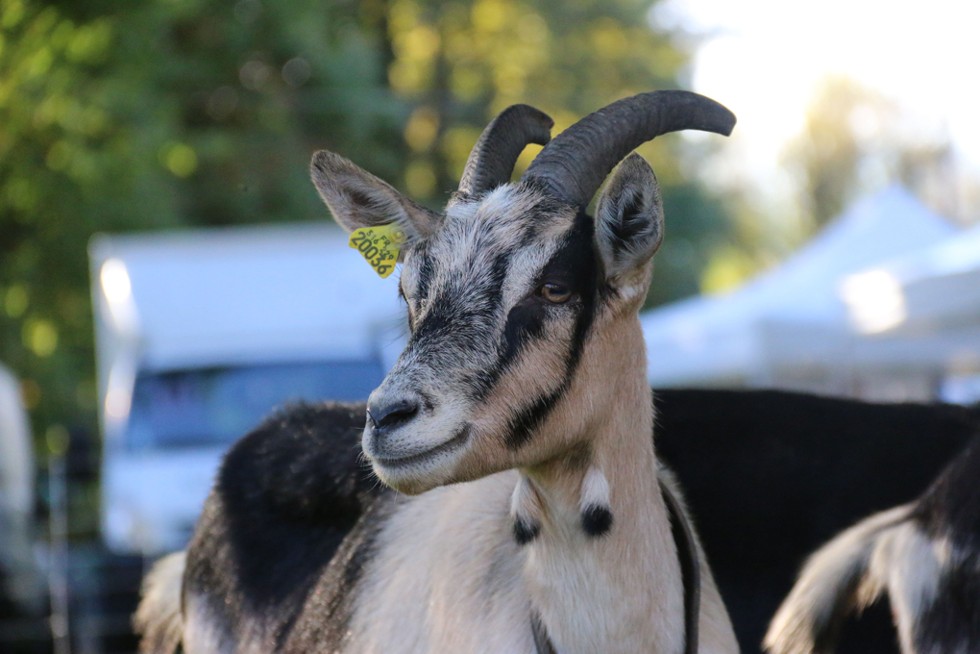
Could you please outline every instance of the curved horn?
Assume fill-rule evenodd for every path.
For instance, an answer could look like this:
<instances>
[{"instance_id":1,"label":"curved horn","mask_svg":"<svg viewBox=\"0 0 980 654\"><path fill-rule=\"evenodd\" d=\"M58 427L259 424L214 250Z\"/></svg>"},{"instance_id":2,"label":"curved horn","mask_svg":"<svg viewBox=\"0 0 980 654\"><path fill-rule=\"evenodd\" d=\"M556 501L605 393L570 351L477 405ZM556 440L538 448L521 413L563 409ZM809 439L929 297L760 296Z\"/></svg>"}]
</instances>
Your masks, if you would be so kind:
<instances>
[{"instance_id":1,"label":"curved horn","mask_svg":"<svg viewBox=\"0 0 980 654\"><path fill-rule=\"evenodd\" d=\"M523 176L522 180L532 180L557 198L576 206L586 206L605 178L620 160L641 144L661 134L686 129L694 129L729 135L735 124L735 117L727 108L708 98L688 91L655 91L620 100L587 116L560 134L538 154Z\"/></svg>"},{"instance_id":2,"label":"curved horn","mask_svg":"<svg viewBox=\"0 0 980 654\"><path fill-rule=\"evenodd\" d=\"M465 197L476 197L500 185L509 182L518 156L529 143L544 145L548 143L553 120L542 112L528 105L520 104L508 107L489 123L474 146L466 163L456 194Z\"/></svg>"}]
</instances>

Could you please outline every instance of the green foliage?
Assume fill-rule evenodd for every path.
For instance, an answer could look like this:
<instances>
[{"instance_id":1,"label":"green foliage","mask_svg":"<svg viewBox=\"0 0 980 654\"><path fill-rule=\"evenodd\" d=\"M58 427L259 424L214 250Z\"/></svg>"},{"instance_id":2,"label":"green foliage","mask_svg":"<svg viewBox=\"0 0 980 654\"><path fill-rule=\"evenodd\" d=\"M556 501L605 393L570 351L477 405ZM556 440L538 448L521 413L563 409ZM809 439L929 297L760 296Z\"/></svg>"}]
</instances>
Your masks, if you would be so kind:
<instances>
[{"instance_id":1,"label":"green foliage","mask_svg":"<svg viewBox=\"0 0 980 654\"><path fill-rule=\"evenodd\" d=\"M532 104L551 114L556 120L556 132L597 108L622 97L647 90L675 87L686 57L667 35L655 32L646 21L651 2L631 0L608 0L604 2L531 2L527 0L484 0L470 1L392 0L389 13L394 57L388 73L393 89L416 105L405 135L411 151L404 185L415 195L442 195L459 177L470 147L484 124L504 107L517 102ZM642 150L656 167L665 160L663 147ZM535 150L530 149L517 168L528 165Z\"/></svg>"},{"instance_id":2,"label":"green foliage","mask_svg":"<svg viewBox=\"0 0 980 654\"><path fill-rule=\"evenodd\" d=\"M389 94L375 35L344 18L339 8L311 2L276 4L245 0L236 3L183 0L126 3L82 2L47 4L31 0L1 0L0 5L0 359L19 372L38 436L58 425L95 429L92 335L86 245L92 233L287 220L322 219L322 210L308 182L306 166L311 150L323 146L359 153L363 164L395 177L399 148L373 145L398 142L397 128L406 109Z\"/></svg>"},{"instance_id":3,"label":"green foliage","mask_svg":"<svg viewBox=\"0 0 980 654\"><path fill-rule=\"evenodd\" d=\"M808 111L803 131L789 147L784 156L786 167L795 176L800 206L804 213L803 237L808 236L842 212L865 191L898 180L908 189L947 215L956 215L956 209L949 183L955 176L948 166L952 156L952 145L946 136L930 135L917 127L895 102L845 77L827 79L818 90Z\"/></svg>"},{"instance_id":4,"label":"green foliage","mask_svg":"<svg viewBox=\"0 0 980 654\"><path fill-rule=\"evenodd\" d=\"M647 24L649 1L411 0L268 1L252 0L60 0L0 0L0 359L21 375L37 435L72 427L95 429L94 372L86 245L92 233L289 220L323 220L324 212L307 179L309 153L322 146L339 152L430 205L440 205L454 186L470 147L487 119L508 104L527 101L554 115L560 129L603 104L635 92L677 86L687 58L676 43ZM724 207L691 184L680 185L676 154L679 138L643 148L660 173L668 204L669 246L660 256L653 299L662 301L695 291L710 250L728 237Z\"/></svg>"},{"instance_id":5,"label":"green foliage","mask_svg":"<svg viewBox=\"0 0 980 654\"><path fill-rule=\"evenodd\" d=\"M702 275L718 252L730 246L733 238L726 207L720 198L713 197L693 183L674 184L663 196L664 212L667 222L664 241L654 260L653 282L645 304L650 307L702 292Z\"/></svg>"}]
</instances>

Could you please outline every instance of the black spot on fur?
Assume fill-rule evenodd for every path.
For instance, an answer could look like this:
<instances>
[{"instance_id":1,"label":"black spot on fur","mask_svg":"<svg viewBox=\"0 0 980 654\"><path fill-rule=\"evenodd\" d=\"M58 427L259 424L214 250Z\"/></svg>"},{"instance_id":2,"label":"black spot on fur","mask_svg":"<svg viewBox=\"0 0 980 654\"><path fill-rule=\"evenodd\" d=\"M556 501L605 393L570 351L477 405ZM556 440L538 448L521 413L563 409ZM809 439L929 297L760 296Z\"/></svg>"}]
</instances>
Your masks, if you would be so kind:
<instances>
[{"instance_id":1,"label":"black spot on fur","mask_svg":"<svg viewBox=\"0 0 980 654\"><path fill-rule=\"evenodd\" d=\"M484 343L488 338L488 331L495 321L501 289L510 255L506 253L499 256L491 265L491 272L483 283L474 286L449 284L432 291L424 314L417 322L408 347L418 355L429 359L434 367L439 365L440 358L446 358L445 365L454 367L458 359L458 352L472 350L475 344Z\"/></svg>"},{"instance_id":2,"label":"black spot on fur","mask_svg":"<svg viewBox=\"0 0 980 654\"><path fill-rule=\"evenodd\" d=\"M515 519L513 526L513 532L515 539L518 544L523 546L532 541L539 535L540 529L540 525L535 522L528 522L519 517Z\"/></svg>"},{"instance_id":3,"label":"black spot on fur","mask_svg":"<svg viewBox=\"0 0 980 654\"><path fill-rule=\"evenodd\" d=\"M613 515L608 507L593 504L588 506L582 511L581 518L582 527L588 535L595 537L603 536L610 531L613 521Z\"/></svg>"},{"instance_id":4,"label":"black spot on fur","mask_svg":"<svg viewBox=\"0 0 980 654\"><path fill-rule=\"evenodd\" d=\"M498 366L503 369L510 365L528 345L542 336L545 317L545 308L539 298L532 297L524 300L515 306L508 315L504 330L504 350Z\"/></svg>"}]
</instances>

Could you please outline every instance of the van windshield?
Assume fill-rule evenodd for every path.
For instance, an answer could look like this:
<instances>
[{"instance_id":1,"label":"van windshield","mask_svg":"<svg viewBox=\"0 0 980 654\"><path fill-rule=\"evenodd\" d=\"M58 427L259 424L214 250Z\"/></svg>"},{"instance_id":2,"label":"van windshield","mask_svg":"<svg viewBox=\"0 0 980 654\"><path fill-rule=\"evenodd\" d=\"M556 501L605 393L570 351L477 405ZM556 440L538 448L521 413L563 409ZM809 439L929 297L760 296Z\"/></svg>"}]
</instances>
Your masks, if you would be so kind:
<instances>
[{"instance_id":1,"label":"van windshield","mask_svg":"<svg viewBox=\"0 0 980 654\"><path fill-rule=\"evenodd\" d=\"M126 449L133 451L190 447L227 445L247 433L276 408L291 402L333 400L349 401L364 400L382 380L383 370L379 360L334 361L221 367L140 374L136 381L126 439Z\"/></svg>"}]
</instances>

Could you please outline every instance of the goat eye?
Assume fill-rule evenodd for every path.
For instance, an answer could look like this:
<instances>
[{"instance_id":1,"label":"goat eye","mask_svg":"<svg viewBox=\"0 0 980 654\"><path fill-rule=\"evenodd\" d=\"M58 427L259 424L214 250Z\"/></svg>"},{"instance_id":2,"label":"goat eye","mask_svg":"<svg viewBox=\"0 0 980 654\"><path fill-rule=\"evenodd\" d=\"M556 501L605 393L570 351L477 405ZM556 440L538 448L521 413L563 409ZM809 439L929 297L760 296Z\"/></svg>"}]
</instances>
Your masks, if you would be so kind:
<instances>
[{"instance_id":1,"label":"goat eye","mask_svg":"<svg viewBox=\"0 0 980 654\"><path fill-rule=\"evenodd\" d=\"M572 292L570 288L562 284L548 282L543 284L538 290L538 294L547 301L554 304L564 304L571 298Z\"/></svg>"}]
</instances>

